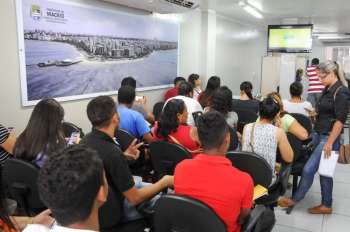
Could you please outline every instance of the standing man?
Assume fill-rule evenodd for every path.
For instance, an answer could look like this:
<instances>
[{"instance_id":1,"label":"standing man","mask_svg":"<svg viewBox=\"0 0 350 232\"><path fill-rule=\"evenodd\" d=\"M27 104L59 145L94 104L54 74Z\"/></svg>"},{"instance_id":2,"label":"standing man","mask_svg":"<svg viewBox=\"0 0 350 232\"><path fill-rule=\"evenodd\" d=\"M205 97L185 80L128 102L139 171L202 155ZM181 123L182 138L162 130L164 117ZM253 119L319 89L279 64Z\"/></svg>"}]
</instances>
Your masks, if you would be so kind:
<instances>
[{"instance_id":1,"label":"standing man","mask_svg":"<svg viewBox=\"0 0 350 232\"><path fill-rule=\"evenodd\" d=\"M319 59L317 58L313 58L311 62L311 66L307 67L307 71L306 73L309 78L309 86L307 100L311 103L313 108L315 108L316 104L322 93L325 87L324 86L320 81L318 77L317 71L316 69L319 64Z\"/></svg>"}]
</instances>

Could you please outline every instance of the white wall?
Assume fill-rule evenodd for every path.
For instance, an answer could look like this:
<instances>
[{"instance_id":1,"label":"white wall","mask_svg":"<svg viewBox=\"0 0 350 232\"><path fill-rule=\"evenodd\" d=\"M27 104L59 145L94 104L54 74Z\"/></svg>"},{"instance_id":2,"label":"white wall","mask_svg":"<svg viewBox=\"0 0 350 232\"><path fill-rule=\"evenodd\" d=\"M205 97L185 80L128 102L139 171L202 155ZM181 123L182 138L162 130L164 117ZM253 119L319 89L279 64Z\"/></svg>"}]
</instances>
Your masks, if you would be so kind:
<instances>
[{"instance_id":1,"label":"white wall","mask_svg":"<svg viewBox=\"0 0 350 232\"><path fill-rule=\"evenodd\" d=\"M260 92L261 69L263 56L266 55L267 37L267 29L224 17L219 16L216 21L217 23L216 53L215 58L217 75L221 77L223 84L228 86L232 90L234 95L239 95L239 86L242 81L252 81L254 94Z\"/></svg>"}]
</instances>

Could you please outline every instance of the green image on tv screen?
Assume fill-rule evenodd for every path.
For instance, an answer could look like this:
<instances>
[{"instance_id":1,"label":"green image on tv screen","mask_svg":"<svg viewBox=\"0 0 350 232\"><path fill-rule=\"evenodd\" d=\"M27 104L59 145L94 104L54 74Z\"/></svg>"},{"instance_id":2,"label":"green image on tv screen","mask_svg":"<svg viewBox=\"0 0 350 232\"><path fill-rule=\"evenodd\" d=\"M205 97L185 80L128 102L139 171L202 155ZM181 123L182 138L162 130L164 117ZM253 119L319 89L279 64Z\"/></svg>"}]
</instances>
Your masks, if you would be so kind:
<instances>
[{"instance_id":1,"label":"green image on tv screen","mask_svg":"<svg viewBox=\"0 0 350 232\"><path fill-rule=\"evenodd\" d=\"M269 48L272 49L279 49L277 48L286 49L304 49L306 50L311 49L312 45L312 32L310 28L280 28L276 29L270 29L269 32Z\"/></svg>"}]
</instances>

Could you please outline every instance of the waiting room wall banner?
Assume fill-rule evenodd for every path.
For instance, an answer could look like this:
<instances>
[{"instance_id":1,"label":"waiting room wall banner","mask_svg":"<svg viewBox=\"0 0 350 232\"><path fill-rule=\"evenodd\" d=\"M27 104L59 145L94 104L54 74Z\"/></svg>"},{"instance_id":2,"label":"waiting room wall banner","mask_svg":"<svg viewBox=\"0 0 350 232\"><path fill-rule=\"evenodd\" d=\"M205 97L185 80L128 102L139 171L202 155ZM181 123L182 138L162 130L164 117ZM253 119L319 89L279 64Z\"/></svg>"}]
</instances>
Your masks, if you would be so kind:
<instances>
[{"instance_id":1,"label":"waiting room wall banner","mask_svg":"<svg viewBox=\"0 0 350 232\"><path fill-rule=\"evenodd\" d=\"M99 95L116 94L122 79L128 76L133 76L137 81L139 91L168 87L177 75L178 69L178 49L179 27L178 23L149 14L135 14L125 11L108 9L79 3L72 4L73 1L24 0L17 0L16 4L18 29L21 78L22 102L24 106L32 105L44 98L55 98L61 101L73 100L93 97Z\"/></svg>"}]
</instances>

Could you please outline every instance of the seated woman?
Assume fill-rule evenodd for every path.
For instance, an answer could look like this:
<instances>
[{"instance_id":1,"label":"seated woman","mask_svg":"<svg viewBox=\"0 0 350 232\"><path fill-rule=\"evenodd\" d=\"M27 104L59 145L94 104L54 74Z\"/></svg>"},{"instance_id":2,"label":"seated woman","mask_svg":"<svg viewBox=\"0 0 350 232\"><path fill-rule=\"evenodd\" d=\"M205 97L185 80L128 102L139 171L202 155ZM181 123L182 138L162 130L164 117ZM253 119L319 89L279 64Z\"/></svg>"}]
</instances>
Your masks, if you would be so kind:
<instances>
[{"instance_id":1,"label":"seated woman","mask_svg":"<svg viewBox=\"0 0 350 232\"><path fill-rule=\"evenodd\" d=\"M220 87L221 82L220 77L215 76L211 76L213 77L210 77L207 83L206 89L202 92L200 93L198 97L198 101L203 108L207 107L209 104L215 91Z\"/></svg>"},{"instance_id":2,"label":"seated woman","mask_svg":"<svg viewBox=\"0 0 350 232\"><path fill-rule=\"evenodd\" d=\"M200 145L199 145L196 133L196 128L191 126L186 125L188 114L184 101L179 99L171 99L165 106L162 113L159 121L155 125L153 129L153 133L156 140L163 140L181 145L193 154L200 152Z\"/></svg>"},{"instance_id":3,"label":"seated woman","mask_svg":"<svg viewBox=\"0 0 350 232\"><path fill-rule=\"evenodd\" d=\"M12 153L13 155L13 150L16 140L16 138L14 134L7 128L0 124L0 165L1 165L9 158Z\"/></svg>"},{"instance_id":4,"label":"seated woman","mask_svg":"<svg viewBox=\"0 0 350 232\"><path fill-rule=\"evenodd\" d=\"M34 108L28 123L24 131L19 136L15 145L14 152L15 157L33 163L40 167L44 164L48 157L57 151L66 147L66 142L62 127L62 123L64 116L64 111L60 104L55 99L43 99Z\"/></svg>"},{"instance_id":5,"label":"seated woman","mask_svg":"<svg viewBox=\"0 0 350 232\"><path fill-rule=\"evenodd\" d=\"M240 98L238 99L233 99L233 110L242 110L251 111L257 114L259 110L259 101L253 98L252 93L253 86L252 86L251 82L247 81L243 82L242 82L240 86Z\"/></svg>"},{"instance_id":6,"label":"seated woman","mask_svg":"<svg viewBox=\"0 0 350 232\"><path fill-rule=\"evenodd\" d=\"M287 100L283 100L283 102L284 110L288 112L289 113L297 113L302 114L308 117L309 117L309 113L313 111L314 110L310 102L306 101L304 101L301 97L303 91L303 87L301 83L299 82L295 82L290 85L290 91L291 99Z\"/></svg>"},{"instance_id":7,"label":"seated woman","mask_svg":"<svg viewBox=\"0 0 350 232\"><path fill-rule=\"evenodd\" d=\"M280 107L278 103L272 97L268 97L260 103L259 110L260 120L254 123L247 124L244 128L243 132L242 141L242 150L244 151L253 152L262 157L267 161L272 169L275 170L276 160L276 156L277 148L279 148L282 160L289 163L293 161L293 151L288 141L286 134L282 128L280 128L281 124L277 126L273 124L278 119L278 115L280 111ZM273 172L273 183L276 178L274 170Z\"/></svg>"},{"instance_id":8,"label":"seated woman","mask_svg":"<svg viewBox=\"0 0 350 232\"><path fill-rule=\"evenodd\" d=\"M210 104L208 107L206 107L204 111L207 112L211 110L215 110L223 114L228 124L231 128L236 128L237 122L238 122L238 118L237 114L233 111L232 106L232 91L226 86L222 86L214 93Z\"/></svg>"},{"instance_id":9,"label":"seated woman","mask_svg":"<svg viewBox=\"0 0 350 232\"><path fill-rule=\"evenodd\" d=\"M193 99L198 100L198 98L200 94L202 91L201 87L201 83L200 76L197 74L191 74L188 78L188 82L192 84L193 88Z\"/></svg>"},{"instance_id":10,"label":"seated woman","mask_svg":"<svg viewBox=\"0 0 350 232\"><path fill-rule=\"evenodd\" d=\"M284 108L280 95L276 92L271 93L266 96L274 99L279 105L280 110L278 115L277 122L281 123L281 127L284 131L286 133L290 133L296 136L298 139L303 141L307 139L309 135L308 134L307 130L299 124L297 120L285 111Z\"/></svg>"}]
</instances>

